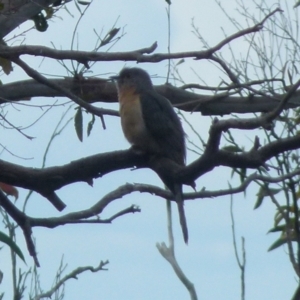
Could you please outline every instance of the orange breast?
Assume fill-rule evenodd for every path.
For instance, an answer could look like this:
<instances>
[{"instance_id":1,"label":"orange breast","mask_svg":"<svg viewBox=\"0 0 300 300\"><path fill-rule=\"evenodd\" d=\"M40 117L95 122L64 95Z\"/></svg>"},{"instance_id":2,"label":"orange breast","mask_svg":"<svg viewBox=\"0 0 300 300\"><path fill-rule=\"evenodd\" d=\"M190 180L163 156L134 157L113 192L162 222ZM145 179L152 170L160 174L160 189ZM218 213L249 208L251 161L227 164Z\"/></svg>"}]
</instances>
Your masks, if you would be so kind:
<instances>
[{"instance_id":1,"label":"orange breast","mask_svg":"<svg viewBox=\"0 0 300 300\"><path fill-rule=\"evenodd\" d=\"M141 105L139 98L139 96L135 93L133 89L127 89L126 92L121 90L119 92L120 112L122 129L126 138L131 144L135 145L139 145L142 138L146 133L145 125L142 114Z\"/></svg>"}]
</instances>

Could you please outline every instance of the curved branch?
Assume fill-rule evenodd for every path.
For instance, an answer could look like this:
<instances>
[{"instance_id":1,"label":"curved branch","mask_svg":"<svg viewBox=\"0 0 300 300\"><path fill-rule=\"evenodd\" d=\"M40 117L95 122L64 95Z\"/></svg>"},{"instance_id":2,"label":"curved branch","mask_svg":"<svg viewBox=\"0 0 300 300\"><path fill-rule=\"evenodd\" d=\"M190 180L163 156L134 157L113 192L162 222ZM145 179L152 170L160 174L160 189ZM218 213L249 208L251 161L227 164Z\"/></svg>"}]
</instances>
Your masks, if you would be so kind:
<instances>
[{"instance_id":1,"label":"curved branch","mask_svg":"<svg viewBox=\"0 0 300 300\"><path fill-rule=\"evenodd\" d=\"M4 57L8 59L25 54L30 55L47 57L49 58L63 60L75 60L84 64L89 61L115 61L119 60L124 61L150 62L154 63L159 62L164 60L188 58L201 59L205 59L210 58L212 54L219 50L232 41L242 36L260 31L263 27L264 22L270 17L277 12L282 12L278 7L268 15L259 23L253 26L240 31L228 37L210 49L202 51L191 51L175 53L158 53L151 55L147 55L153 52L157 48L157 43L155 43L149 47L132 51L126 52L106 53L108 52L91 52L67 50L58 50L45 47L35 46L28 46L24 45L12 47L4 46L0 46L0 56ZM45 5L44 2L50 4L55 1L38 0Z\"/></svg>"},{"instance_id":2,"label":"curved branch","mask_svg":"<svg viewBox=\"0 0 300 300\"><path fill-rule=\"evenodd\" d=\"M266 161L286 151L291 150L299 149L300 145L300 136L296 136L287 138L272 142L258 149L253 148L250 151L239 154L223 150L219 150L215 152L206 152L198 159L186 167L180 170L177 175L179 181L184 182L190 182L195 180L199 177L213 169L218 166L226 166L232 168L247 168L256 169L264 165Z\"/></svg>"},{"instance_id":3,"label":"curved branch","mask_svg":"<svg viewBox=\"0 0 300 300\"><path fill-rule=\"evenodd\" d=\"M107 268L103 268L109 263L108 259L107 261L101 261L99 265L97 267L89 266L79 267L75 269L60 280L48 291L35 296L34 300L38 300L47 298L51 298L54 293L63 285L70 279L77 279L77 276L84 272L89 271L94 273L96 272L109 270Z\"/></svg>"},{"instance_id":4,"label":"curved branch","mask_svg":"<svg viewBox=\"0 0 300 300\"><path fill-rule=\"evenodd\" d=\"M300 136L295 136L272 142L262 147L238 154L223 150L219 150L215 152L206 152L198 159L186 167L179 167L175 164L165 159L149 159L146 155L136 154L132 149L99 154L73 161L68 164L61 166L51 167L43 169L27 168L0 160L0 181L13 185L36 191L42 195L52 193L63 186L77 182L84 182L91 183L93 178L97 178L111 172L123 169L137 167L139 168L152 167L159 175L161 170L170 172L175 181L189 184L194 181L199 177L218 166L225 166L233 168L257 168L264 165L266 161L285 151L298 149L300 144Z\"/></svg>"}]
</instances>

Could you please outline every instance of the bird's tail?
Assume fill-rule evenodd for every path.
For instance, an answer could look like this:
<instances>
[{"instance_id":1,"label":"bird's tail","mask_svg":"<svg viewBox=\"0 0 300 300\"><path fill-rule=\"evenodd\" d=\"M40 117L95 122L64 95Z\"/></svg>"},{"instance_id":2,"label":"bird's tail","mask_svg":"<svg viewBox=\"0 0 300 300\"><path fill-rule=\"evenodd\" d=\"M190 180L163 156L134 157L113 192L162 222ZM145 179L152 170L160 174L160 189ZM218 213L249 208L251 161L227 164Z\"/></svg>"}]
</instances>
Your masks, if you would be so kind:
<instances>
[{"instance_id":1,"label":"bird's tail","mask_svg":"<svg viewBox=\"0 0 300 300\"><path fill-rule=\"evenodd\" d=\"M175 200L177 204L178 208L180 222L184 239L184 240L187 245L188 241L188 230L187 225L184 208L184 203L182 193L182 185L176 184L175 184L174 188L174 192Z\"/></svg>"}]
</instances>

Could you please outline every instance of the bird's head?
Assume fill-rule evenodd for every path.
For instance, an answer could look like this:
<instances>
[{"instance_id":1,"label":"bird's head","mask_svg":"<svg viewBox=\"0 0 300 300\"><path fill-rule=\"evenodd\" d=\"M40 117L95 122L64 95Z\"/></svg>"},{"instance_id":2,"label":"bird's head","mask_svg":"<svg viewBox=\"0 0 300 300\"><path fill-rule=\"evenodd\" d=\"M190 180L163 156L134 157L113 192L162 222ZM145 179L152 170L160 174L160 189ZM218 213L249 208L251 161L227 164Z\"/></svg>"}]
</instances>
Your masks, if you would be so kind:
<instances>
[{"instance_id":1,"label":"bird's head","mask_svg":"<svg viewBox=\"0 0 300 300\"><path fill-rule=\"evenodd\" d=\"M129 89L133 89L138 92L143 90L152 89L152 83L150 77L148 73L142 69L138 68L123 68L119 74L119 75L109 77L117 82L117 86L119 90L127 88Z\"/></svg>"}]
</instances>

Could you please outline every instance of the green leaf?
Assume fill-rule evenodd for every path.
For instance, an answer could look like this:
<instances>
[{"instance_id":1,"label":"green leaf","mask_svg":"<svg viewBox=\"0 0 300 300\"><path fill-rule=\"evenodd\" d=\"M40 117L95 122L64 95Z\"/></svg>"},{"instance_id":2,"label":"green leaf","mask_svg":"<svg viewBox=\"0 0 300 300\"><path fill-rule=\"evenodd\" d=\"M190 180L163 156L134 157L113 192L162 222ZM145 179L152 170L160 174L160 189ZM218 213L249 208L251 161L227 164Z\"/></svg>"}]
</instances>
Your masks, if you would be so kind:
<instances>
[{"instance_id":1,"label":"green leaf","mask_svg":"<svg viewBox=\"0 0 300 300\"><path fill-rule=\"evenodd\" d=\"M278 248L279 247L285 244L289 241L289 238L291 241L295 241L295 238L292 238L291 240L291 237L288 238L284 236L282 236L274 242L269 248L268 251L271 251Z\"/></svg>"},{"instance_id":2,"label":"green leaf","mask_svg":"<svg viewBox=\"0 0 300 300\"><path fill-rule=\"evenodd\" d=\"M80 0L76 1L79 3L77 4L83 5L87 5L91 4L91 1L87 1Z\"/></svg>"},{"instance_id":3,"label":"green leaf","mask_svg":"<svg viewBox=\"0 0 300 300\"><path fill-rule=\"evenodd\" d=\"M281 189L268 188L267 184L266 186L261 186L259 192L257 194L257 200L255 204L254 209L256 209L261 205L264 198L271 195L274 195L283 190Z\"/></svg>"},{"instance_id":4,"label":"green leaf","mask_svg":"<svg viewBox=\"0 0 300 300\"><path fill-rule=\"evenodd\" d=\"M93 127L93 126L95 122L95 118L94 114L92 114L92 118L90 122L88 123L87 130L87 136L89 136Z\"/></svg>"},{"instance_id":5,"label":"green leaf","mask_svg":"<svg viewBox=\"0 0 300 300\"><path fill-rule=\"evenodd\" d=\"M83 140L83 120L82 111L81 107L78 107L74 119L75 130L79 140L82 142Z\"/></svg>"},{"instance_id":6,"label":"green leaf","mask_svg":"<svg viewBox=\"0 0 300 300\"><path fill-rule=\"evenodd\" d=\"M4 233L0 231L0 241L8 245L25 263L25 259L22 253L22 252L15 242L8 236Z\"/></svg>"},{"instance_id":7,"label":"green leaf","mask_svg":"<svg viewBox=\"0 0 300 300\"><path fill-rule=\"evenodd\" d=\"M12 70L13 72L12 64L13 63L9 60L1 57L0 60L0 65L2 68L3 72L7 75L9 75Z\"/></svg>"},{"instance_id":8,"label":"green leaf","mask_svg":"<svg viewBox=\"0 0 300 300\"><path fill-rule=\"evenodd\" d=\"M243 151L240 147L232 145L228 145L230 146L225 146L221 149L223 150L234 153L241 152Z\"/></svg>"},{"instance_id":9,"label":"green leaf","mask_svg":"<svg viewBox=\"0 0 300 300\"><path fill-rule=\"evenodd\" d=\"M184 59L180 59L176 64L176 66L177 66L185 62L185 60Z\"/></svg>"},{"instance_id":10,"label":"green leaf","mask_svg":"<svg viewBox=\"0 0 300 300\"><path fill-rule=\"evenodd\" d=\"M244 182L246 178L247 169L245 168L241 168L240 171L240 175L239 173L240 177L241 182Z\"/></svg>"},{"instance_id":11,"label":"green leaf","mask_svg":"<svg viewBox=\"0 0 300 300\"><path fill-rule=\"evenodd\" d=\"M254 209L256 209L260 207L263 201L264 197L260 195L258 195L256 202L254 206Z\"/></svg>"},{"instance_id":12,"label":"green leaf","mask_svg":"<svg viewBox=\"0 0 300 300\"><path fill-rule=\"evenodd\" d=\"M260 189L257 194L257 198L256 202L254 206L254 209L256 209L260 207L262 203L264 198L266 195L264 191L264 187L260 187Z\"/></svg>"},{"instance_id":13,"label":"green leaf","mask_svg":"<svg viewBox=\"0 0 300 300\"><path fill-rule=\"evenodd\" d=\"M286 229L286 225L282 225L274 227L268 231L268 233L272 233L285 231Z\"/></svg>"},{"instance_id":14,"label":"green leaf","mask_svg":"<svg viewBox=\"0 0 300 300\"><path fill-rule=\"evenodd\" d=\"M101 46L103 46L111 42L113 38L117 35L120 29L121 28L114 28L112 29L107 33L105 37L101 42Z\"/></svg>"}]
</instances>

